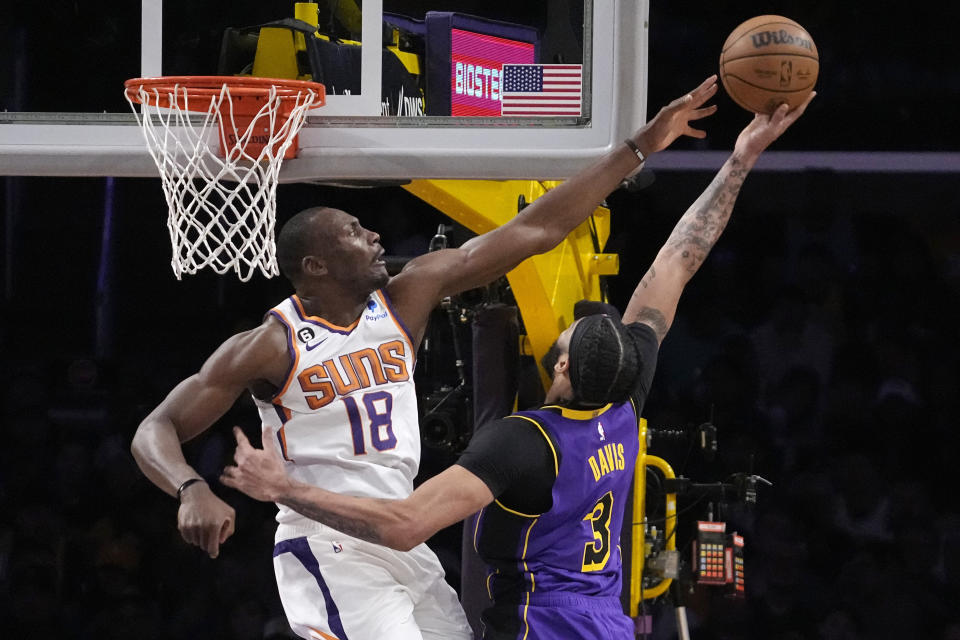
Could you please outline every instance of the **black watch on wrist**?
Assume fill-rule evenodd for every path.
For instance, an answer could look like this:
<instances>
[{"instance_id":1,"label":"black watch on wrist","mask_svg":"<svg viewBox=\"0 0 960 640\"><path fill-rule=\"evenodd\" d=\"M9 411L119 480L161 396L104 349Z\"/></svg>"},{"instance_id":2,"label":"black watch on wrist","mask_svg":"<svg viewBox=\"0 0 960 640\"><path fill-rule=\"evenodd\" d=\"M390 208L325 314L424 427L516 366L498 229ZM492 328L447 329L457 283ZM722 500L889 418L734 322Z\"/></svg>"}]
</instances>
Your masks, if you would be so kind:
<instances>
[{"instance_id":1,"label":"black watch on wrist","mask_svg":"<svg viewBox=\"0 0 960 640\"><path fill-rule=\"evenodd\" d=\"M182 501L182 497L183 491L191 485L198 482L204 482L203 478L195 477L187 480L182 483L178 488L176 493L178 501Z\"/></svg>"},{"instance_id":2,"label":"black watch on wrist","mask_svg":"<svg viewBox=\"0 0 960 640\"><path fill-rule=\"evenodd\" d=\"M643 154L639 147L631 138L626 138L624 142L638 158L641 166L645 163L646 158Z\"/></svg>"}]
</instances>

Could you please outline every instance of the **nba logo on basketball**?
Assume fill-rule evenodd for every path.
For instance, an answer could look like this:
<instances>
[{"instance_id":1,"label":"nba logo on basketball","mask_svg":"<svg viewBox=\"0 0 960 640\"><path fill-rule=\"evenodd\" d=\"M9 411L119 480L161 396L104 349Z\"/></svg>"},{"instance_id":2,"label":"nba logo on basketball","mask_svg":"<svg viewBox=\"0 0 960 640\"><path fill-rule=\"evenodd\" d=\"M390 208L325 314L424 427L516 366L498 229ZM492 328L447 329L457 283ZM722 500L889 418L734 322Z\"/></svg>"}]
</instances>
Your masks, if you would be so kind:
<instances>
[{"instance_id":1,"label":"nba logo on basketball","mask_svg":"<svg viewBox=\"0 0 960 640\"><path fill-rule=\"evenodd\" d=\"M788 87L790 84L792 76L792 61L786 60L788 61L782 61L780 67L780 87Z\"/></svg>"}]
</instances>

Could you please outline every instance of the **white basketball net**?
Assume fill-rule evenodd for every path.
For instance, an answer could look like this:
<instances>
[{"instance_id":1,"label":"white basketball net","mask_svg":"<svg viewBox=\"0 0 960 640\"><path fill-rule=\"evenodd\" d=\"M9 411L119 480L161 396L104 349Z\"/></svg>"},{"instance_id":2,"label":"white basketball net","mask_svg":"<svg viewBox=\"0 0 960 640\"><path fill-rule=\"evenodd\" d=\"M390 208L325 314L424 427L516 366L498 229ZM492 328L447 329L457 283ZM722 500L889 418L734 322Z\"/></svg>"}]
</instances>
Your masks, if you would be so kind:
<instances>
[{"instance_id":1,"label":"white basketball net","mask_svg":"<svg viewBox=\"0 0 960 640\"><path fill-rule=\"evenodd\" d=\"M140 87L136 97L142 108L139 113L130 95L125 94L143 131L150 152L161 174L163 189L169 210L168 225L173 251L171 265L177 278L209 266L220 275L233 269L241 281L248 281L257 268L268 278L278 274L274 236L276 212L276 188L284 154L305 122L307 112L316 102L317 94L307 87L280 97L275 86L270 86L262 106L245 129L238 132L229 86L224 84L217 95L194 99L194 105L190 105L186 86L174 85L160 89ZM224 140L237 142L224 145L224 158L217 154L216 133ZM290 112L285 122L278 114L281 102Z\"/></svg>"}]
</instances>

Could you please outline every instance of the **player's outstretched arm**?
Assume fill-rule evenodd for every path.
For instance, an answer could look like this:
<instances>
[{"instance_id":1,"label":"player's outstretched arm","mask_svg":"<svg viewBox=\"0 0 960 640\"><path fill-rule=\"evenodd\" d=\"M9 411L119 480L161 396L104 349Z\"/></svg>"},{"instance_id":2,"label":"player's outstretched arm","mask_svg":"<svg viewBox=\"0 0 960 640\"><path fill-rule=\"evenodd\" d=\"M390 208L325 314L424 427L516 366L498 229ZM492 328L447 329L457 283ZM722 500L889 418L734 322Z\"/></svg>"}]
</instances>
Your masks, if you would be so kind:
<instances>
[{"instance_id":1,"label":"player's outstretched arm","mask_svg":"<svg viewBox=\"0 0 960 640\"><path fill-rule=\"evenodd\" d=\"M138 466L153 483L174 497L184 482L201 476L186 462L181 444L202 433L226 412L251 382L261 377L263 366L277 356L277 341L265 326L231 337L207 360L199 372L177 385L168 395L140 424L134 436L131 449ZM203 481L189 484L182 493L178 517L178 527L184 540L203 549L212 557L217 557L220 545L234 532L235 511L215 495ZM286 345L280 340L280 363L286 355Z\"/></svg>"},{"instance_id":2,"label":"player's outstretched arm","mask_svg":"<svg viewBox=\"0 0 960 640\"><path fill-rule=\"evenodd\" d=\"M625 144L621 144L597 162L542 196L505 225L472 239L459 248L427 254L414 259L391 283L391 288L404 288L404 295L395 298L410 296L408 289L415 289L432 298L440 298L489 283L529 257L552 249L592 213L608 194L620 184L625 177L638 167L638 156ZM631 137L645 157L666 148L680 136L703 138L707 134L693 127L692 123L715 112L716 106L702 106L717 92L716 76L711 76L691 92L662 108L657 115ZM432 308L435 300L427 305Z\"/></svg>"},{"instance_id":3,"label":"player's outstretched arm","mask_svg":"<svg viewBox=\"0 0 960 640\"><path fill-rule=\"evenodd\" d=\"M485 483L470 471L458 465L454 465L423 483L406 499L394 500L347 496L295 481L286 474L273 430L265 429L263 439L264 449L255 449L240 430L234 428L237 444L234 466L226 466L220 481L258 500L280 503L311 519L354 537L404 551L411 549L442 529L462 520L493 501L494 497Z\"/></svg>"},{"instance_id":4,"label":"player's outstretched arm","mask_svg":"<svg viewBox=\"0 0 960 640\"><path fill-rule=\"evenodd\" d=\"M680 296L686 284L698 270L726 226L744 180L762 152L802 115L815 93L811 93L806 101L791 112L785 104L771 115L757 114L751 122L739 135L733 152L708 187L683 215L635 290L623 315L623 323L642 322L651 326L661 342L673 322Z\"/></svg>"}]
</instances>

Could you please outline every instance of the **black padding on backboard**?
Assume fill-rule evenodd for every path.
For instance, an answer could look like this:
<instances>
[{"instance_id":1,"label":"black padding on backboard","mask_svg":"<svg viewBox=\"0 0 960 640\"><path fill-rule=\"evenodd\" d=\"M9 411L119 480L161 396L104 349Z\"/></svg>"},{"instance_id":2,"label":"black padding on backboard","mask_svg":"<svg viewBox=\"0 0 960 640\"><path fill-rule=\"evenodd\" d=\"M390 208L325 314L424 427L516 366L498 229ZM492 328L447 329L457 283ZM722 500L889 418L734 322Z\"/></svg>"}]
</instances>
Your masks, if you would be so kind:
<instances>
[{"instance_id":1,"label":"black padding on backboard","mask_svg":"<svg viewBox=\"0 0 960 640\"><path fill-rule=\"evenodd\" d=\"M224 30L218 64L217 75L238 75L250 73L255 59L260 29L265 27L274 28L284 28L309 35L316 33L317 29L308 23L300 20L289 18L258 25L237 28L229 27ZM308 43L316 38L307 38Z\"/></svg>"},{"instance_id":2,"label":"black padding on backboard","mask_svg":"<svg viewBox=\"0 0 960 640\"><path fill-rule=\"evenodd\" d=\"M312 71L313 81L325 84L327 95L342 95L346 94L357 95L361 93L361 46L339 43L318 38L307 38L307 50Z\"/></svg>"}]
</instances>

